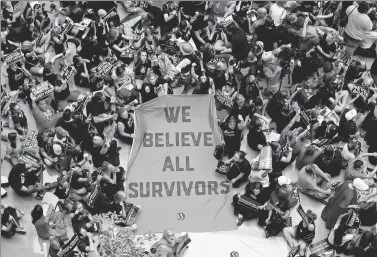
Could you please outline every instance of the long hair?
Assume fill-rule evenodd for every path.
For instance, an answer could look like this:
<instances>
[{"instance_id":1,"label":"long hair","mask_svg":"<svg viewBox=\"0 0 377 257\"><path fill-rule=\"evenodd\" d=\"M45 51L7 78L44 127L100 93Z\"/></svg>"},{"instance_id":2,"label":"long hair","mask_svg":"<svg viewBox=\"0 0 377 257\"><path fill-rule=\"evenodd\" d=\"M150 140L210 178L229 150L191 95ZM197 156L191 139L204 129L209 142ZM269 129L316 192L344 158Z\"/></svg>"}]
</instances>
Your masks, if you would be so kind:
<instances>
[{"instance_id":1,"label":"long hair","mask_svg":"<svg viewBox=\"0 0 377 257\"><path fill-rule=\"evenodd\" d=\"M43 209L41 205L36 205L32 211L31 210L32 223L35 225L38 220L43 216Z\"/></svg>"},{"instance_id":2,"label":"long hair","mask_svg":"<svg viewBox=\"0 0 377 257\"><path fill-rule=\"evenodd\" d=\"M12 148L16 148L17 146L16 141L17 137L17 133L13 132L12 132L8 134L8 139Z\"/></svg>"}]
</instances>

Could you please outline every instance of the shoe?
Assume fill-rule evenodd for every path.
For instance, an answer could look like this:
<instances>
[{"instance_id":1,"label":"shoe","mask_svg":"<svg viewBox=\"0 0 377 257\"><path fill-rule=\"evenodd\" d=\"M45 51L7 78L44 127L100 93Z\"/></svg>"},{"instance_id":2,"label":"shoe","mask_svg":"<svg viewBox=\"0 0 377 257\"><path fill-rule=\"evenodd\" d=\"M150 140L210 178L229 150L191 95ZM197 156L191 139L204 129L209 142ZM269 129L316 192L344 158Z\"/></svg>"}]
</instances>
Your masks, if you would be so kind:
<instances>
[{"instance_id":1,"label":"shoe","mask_svg":"<svg viewBox=\"0 0 377 257\"><path fill-rule=\"evenodd\" d=\"M237 226L241 226L243 224L244 220L244 218L242 217L240 218L238 218L237 221Z\"/></svg>"},{"instance_id":2,"label":"shoe","mask_svg":"<svg viewBox=\"0 0 377 257\"><path fill-rule=\"evenodd\" d=\"M44 193L43 192L39 192L35 197L35 199L40 200L42 200L44 196Z\"/></svg>"},{"instance_id":3,"label":"shoe","mask_svg":"<svg viewBox=\"0 0 377 257\"><path fill-rule=\"evenodd\" d=\"M1 186L1 198L5 197L6 195L7 197L7 191L3 188Z\"/></svg>"},{"instance_id":4,"label":"shoe","mask_svg":"<svg viewBox=\"0 0 377 257\"><path fill-rule=\"evenodd\" d=\"M15 232L21 234L26 234L26 231L25 230L20 228L16 228Z\"/></svg>"}]
</instances>

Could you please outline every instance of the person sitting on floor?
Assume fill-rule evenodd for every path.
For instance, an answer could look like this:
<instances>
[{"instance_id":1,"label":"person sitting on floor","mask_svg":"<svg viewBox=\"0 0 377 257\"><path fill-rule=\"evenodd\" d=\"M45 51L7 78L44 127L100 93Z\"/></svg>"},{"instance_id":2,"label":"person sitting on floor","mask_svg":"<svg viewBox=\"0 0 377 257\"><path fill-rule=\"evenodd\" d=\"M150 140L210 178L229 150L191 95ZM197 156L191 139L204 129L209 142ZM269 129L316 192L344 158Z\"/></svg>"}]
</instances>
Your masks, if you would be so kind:
<instances>
[{"instance_id":1,"label":"person sitting on floor","mask_svg":"<svg viewBox=\"0 0 377 257\"><path fill-rule=\"evenodd\" d=\"M323 172L317 165L313 164L309 164L300 170L298 180L298 190L302 193L318 199L322 199L327 198L331 193L331 189L327 186L330 181L331 177L329 174Z\"/></svg>"}]
</instances>

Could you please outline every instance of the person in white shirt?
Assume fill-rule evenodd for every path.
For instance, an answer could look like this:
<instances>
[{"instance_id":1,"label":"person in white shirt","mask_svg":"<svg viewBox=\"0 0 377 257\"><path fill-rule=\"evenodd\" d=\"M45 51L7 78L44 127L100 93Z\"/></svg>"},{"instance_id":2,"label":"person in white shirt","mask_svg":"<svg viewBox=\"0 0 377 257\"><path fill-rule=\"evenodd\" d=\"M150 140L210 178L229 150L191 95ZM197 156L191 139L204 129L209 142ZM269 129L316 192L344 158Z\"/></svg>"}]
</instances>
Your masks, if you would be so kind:
<instances>
[{"instance_id":1,"label":"person in white shirt","mask_svg":"<svg viewBox=\"0 0 377 257\"><path fill-rule=\"evenodd\" d=\"M345 28L344 35L344 39L347 44L346 56L351 59L357 47L361 45L362 41L366 38L367 32L371 31L373 27L373 23L372 22L367 14L369 10L369 4L366 2L360 2L359 6L353 5L349 6L346 11L346 15L348 15L348 22Z\"/></svg>"},{"instance_id":2,"label":"person in white shirt","mask_svg":"<svg viewBox=\"0 0 377 257\"><path fill-rule=\"evenodd\" d=\"M283 6L284 6L284 1L279 1L269 6L269 15L272 19L274 21L274 25L277 27L281 25L287 14L287 12Z\"/></svg>"}]
</instances>

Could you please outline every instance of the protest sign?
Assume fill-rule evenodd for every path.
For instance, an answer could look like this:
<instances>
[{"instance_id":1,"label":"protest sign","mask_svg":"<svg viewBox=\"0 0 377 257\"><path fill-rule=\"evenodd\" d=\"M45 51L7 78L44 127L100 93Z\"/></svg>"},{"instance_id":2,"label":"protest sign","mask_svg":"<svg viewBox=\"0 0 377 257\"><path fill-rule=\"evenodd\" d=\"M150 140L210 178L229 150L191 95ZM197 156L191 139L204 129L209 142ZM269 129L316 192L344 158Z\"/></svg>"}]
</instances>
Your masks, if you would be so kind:
<instances>
[{"instance_id":1,"label":"protest sign","mask_svg":"<svg viewBox=\"0 0 377 257\"><path fill-rule=\"evenodd\" d=\"M71 253L75 248L78 244L80 240L79 236L75 233L69 241L61 248L57 254L58 257L64 257Z\"/></svg>"},{"instance_id":2,"label":"protest sign","mask_svg":"<svg viewBox=\"0 0 377 257\"><path fill-rule=\"evenodd\" d=\"M97 77L103 77L109 73L112 69L113 67L114 59L112 58L106 58L95 68L95 72Z\"/></svg>"},{"instance_id":3,"label":"protest sign","mask_svg":"<svg viewBox=\"0 0 377 257\"><path fill-rule=\"evenodd\" d=\"M21 50L22 49L16 49L16 50L9 54L5 56L4 55L4 60L9 66L18 62L24 60L24 56Z\"/></svg>"},{"instance_id":4,"label":"protest sign","mask_svg":"<svg viewBox=\"0 0 377 257\"><path fill-rule=\"evenodd\" d=\"M34 130L30 130L28 133L27 138L26 138L24 146L24 150L30 153L36 153L38 145L37 140L38 131Z\"/></svg>"},{"instance_id":5,"label":"protest sign","mask_svg":"<svg viewBox=\"0 0 377 257\"><path fill-rule=\"evenodd\" d=\"M18 158L19 163L22 163L35 165L39 165L40 161L38 157L28 152L24 151Z\"/></svg>"},{"instance_id":6,"label":"protest sign","mask_svg":"<svg viewBox=\"0 0 377 257\"><path fill-rule=\"evenodd\" d=\"M78 72L76 70L73 66L64 66L59 74L59 75L62 79L67 81Z\"/></svg>"},{"instance_id":7,"label":"protest sign","mask_svg":"<svg viewBox=\"0 0 377 257\"><path fill-rule=\"evenodd\" d=\"M22 14L28 3L27 1L19 1L18 3L14 5L13 10L13 17L16 18L20 17Z\"/></svg>"},{"instance_id":8,"label":"protest sign","mask_svg":"<svg viewBox=\"0 0 377 257\"><path fill-rule=\"evenodd\" d=\"M60 35L62 35L66 34L73 28L74 24L74 22L68 17L66 17L61 27L61 30Z\"/></svg>"},{"instance_id":9,"label":"protest sign","mask_svg":"<svg viewBox=\"0 0 377 257\"><path fill-rule=\"evenodd\" d=\"M32 99L34 99L34 101L37 101L47 97L52 93L54 89L52 85L50 85L48 81L46 81L42 83L35 86L30 89L31 91L30 96L31 94Z\"/></svg>"},{"instance_id":10,"label":"protest sign","mask_svg":"<svg viewBox=\"0 0 377 257\"><path fill-rule=\"evenodd\" d=\"M232 198L231 185L215 172L217 161L213 155L214 149L221 141L221 135L217 123L215 100L211 95L192 96L170 95L165 95L143 104L135 110L135 138L130 155L127 178L128 188L128 198L130 202L141 205L141 211L138 217L138 233L161 232L169 226L176 231L203 232L236 229L233 212L230 202Z\"/></svg>"}]
</instances>

